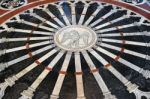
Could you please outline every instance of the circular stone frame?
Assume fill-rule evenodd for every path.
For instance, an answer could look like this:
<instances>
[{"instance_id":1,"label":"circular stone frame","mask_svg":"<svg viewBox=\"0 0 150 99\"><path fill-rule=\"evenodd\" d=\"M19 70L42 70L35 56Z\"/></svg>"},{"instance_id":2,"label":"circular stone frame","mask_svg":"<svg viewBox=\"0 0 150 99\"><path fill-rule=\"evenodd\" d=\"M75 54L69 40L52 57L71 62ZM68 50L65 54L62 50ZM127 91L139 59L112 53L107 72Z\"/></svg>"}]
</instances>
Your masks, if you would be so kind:
<instances>
[{"instance_id":1,"label":"circular stone frame","mask_svg":"<svg viewBox=\"0 0 150 99\"><path fill-rule=\"evenodd\" d=\"M86 50L92 47L96 44L97 40L97 35L91 28L79 25L69 25L71 26L67 26L62 28L55 33L54 37L54 41L57 46L64 50L71 51L79 51Z\"/></svg>"}]
</instances>

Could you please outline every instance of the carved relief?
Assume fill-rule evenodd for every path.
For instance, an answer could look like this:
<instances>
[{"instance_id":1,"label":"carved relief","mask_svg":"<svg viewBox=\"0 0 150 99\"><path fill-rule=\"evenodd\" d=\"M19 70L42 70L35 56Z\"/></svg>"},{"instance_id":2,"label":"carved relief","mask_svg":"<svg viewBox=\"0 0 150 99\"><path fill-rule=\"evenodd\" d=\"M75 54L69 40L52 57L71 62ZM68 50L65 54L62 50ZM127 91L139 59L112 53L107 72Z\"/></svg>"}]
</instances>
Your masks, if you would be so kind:
<instances>
[{"instance_id":1,"label":"carved relief","mask_svg":"<svg viewBox=\"0 0 150 99\"><path fill-rule=\"evenodd\" d=\"M143 4L149 1L147 0L121 0L127 2L127 3L131 3L137 5Z\"/></svg>"},{"instance_id":2,"label":"carved relief","mask_svg":"<svg viewBox=\"0 0 150 99\"><path fill-rule=\"evenodd\" d=\"M2 0L0 4L0 7L3 9L11 10L12 9L18 8L28 3L27 2L26 0Z\"/></svg>"},{"instance_id":3,"label":"carved relief","mask_svg":"<svg viewBox=\"0 0 150 99\"><path fill-rule=\"evenodd\" d=\"M74 30L71 31L67 33L64 33L63 37L61 41L62 45L67 46L73 48L75 48L83 46L87 46L89 44L88 40L89 38L89 34L87 33L78 33L78 31Z\"/></svg>"},{"instance_id":4,"label":"carved relief","mask_svg":"<svg viewBox=\"0 0 150 99\"><path fill-rule=\"evenodd\" d=\"M95 44L96 40L96 35L93 31L88 28L86 28L82 26L68 26L70 27L66 27L57 32L55 36L55 41L57 45L66 50L77 50L86 48L94 44Z\"/></svg>"}]
</instances>

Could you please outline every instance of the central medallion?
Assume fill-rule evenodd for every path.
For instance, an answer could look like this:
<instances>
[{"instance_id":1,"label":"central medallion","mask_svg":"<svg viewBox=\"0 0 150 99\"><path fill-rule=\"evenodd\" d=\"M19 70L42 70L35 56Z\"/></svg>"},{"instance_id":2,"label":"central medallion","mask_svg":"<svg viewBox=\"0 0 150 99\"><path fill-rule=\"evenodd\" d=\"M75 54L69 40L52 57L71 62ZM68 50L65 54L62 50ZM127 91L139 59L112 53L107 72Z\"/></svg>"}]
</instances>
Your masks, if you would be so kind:
<instances>
[{"instance_id":1,"label":"central medallion","mask_svg":"<svg viewBox=\"0 0 150 99\"><path fill-rule=\"evenodd\" d=\"M72 51L80 51L85 50L95 45L97 40L97 36L95 32L91 29L87 27L78 25L70 25L72 26L67 26L63 28L56 32L55 37L54 35L54 40L57 46L61 48L62 49Z\"/></svg>"}]
</instances>

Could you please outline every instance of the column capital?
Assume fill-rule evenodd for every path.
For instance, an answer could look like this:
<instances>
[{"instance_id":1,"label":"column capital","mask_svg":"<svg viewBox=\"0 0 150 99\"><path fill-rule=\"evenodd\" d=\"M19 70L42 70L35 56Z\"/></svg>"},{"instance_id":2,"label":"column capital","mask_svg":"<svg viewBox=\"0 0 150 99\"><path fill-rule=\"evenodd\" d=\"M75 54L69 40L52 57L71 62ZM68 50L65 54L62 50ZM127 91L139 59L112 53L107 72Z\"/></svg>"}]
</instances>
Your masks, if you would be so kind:
<instances>
[{"instance_id":1,"label":"column capital","mask_svg":"<svg viewBox=\"0 0 150 99\"><path fill-rule=\"evenodd\" d=\"M0 71L6 70L4 69L8 67L8 63L0 63Z\"/></svg>"},{"instance_id":2,"label":"column capital","mask_svg":"<svg viewBox=\"0 0 150 99\"><path fill-rule=\"evenodd\" d=\"M0 50L0 56L4 55L6 53L6 49L2 49L4 50Z\"/></svg>"},{"instance_id":3,"label":"column capital","mask_svg":"<svg viewBox=\"0 0 150 99\"><path fill-rule=\"evenodd\" d=\"M0 41L0 43L4 43L9 41L6 37L2 37Z\"/></svg>"},{"instance_id":4,"label":"column capital","mask_svg":"<svg viewBox=\"0 0 150 99\"><path fill-rule=\"evenodd\" d=\"M133 92L135 95L136 99L141 99L143 96L147 98L145 99L150 99L150 92L145 92L138 89L134 90Z\"/></svg>"},{"instance_id":5,"label":"column capital","mask_svg":"<svg viewBox=\"0 0 150 99\"><path fill-rule=\"evenodd\" d=\"M5 91L8 86L9 85L5 82L1 83L0 84L0 99L2 99L5 93Z\"/></svg>"},{"instance_id":6,"label":"column capital","mask_svg":"<svg viewBox=\"0 0 150 99\"><path fill-rule=\"evenodd\" d=\"M15 76L11 76L13 77L10 77L6 79L5 78L5 82L10 86L13 86L14 85L16 80L17 80L19 79Z\"/></svg>"},{"instance_id":7,"label":"column capital","mask_svg":"<svg viewBox=\"0 0 150 99\"><path fill-rule=\"evenodd\" d=\"M138 89L139 86L135 85L137 84L132 84L130 81L126 83L125 86L126 86L128 91L130 92L128 93L133 93L134 91Z\"/></svg>"},{"instance_id":8,"label":"column capital","mask_svg":"<svg viewBox=\"0 0 150 99\"><path fill-rule=\"evenodd\" d=\"M18 79L14 76L10 77L4 80L6 81L2 83L0 83L0 99L2 99L3 95L4 96L6 88L9 86L12 86L16 83L14 82Z\"/></svg>"},{"instance_id":9,"label":"column capital","mask_svg":"<svg viewBox=\"0 0 150 99\"><path fill-rule=\"evenodd\" d=\"M28 89L23 91L21 94L22 96L18 99L33 99L31 98L35 95L33 94L34 92L36 90L30 87Z\"/></svg>"},{"instance_id":10,"label":"column capital","mask_svg":"<svg viewBox=\"0 0 150 99\"><path fill-rule=\"evenodd\" d=\"M104 93L104 99L117 99L116 96L112 95L111 92L106 92L108 93Z\"/></svg>"},{"instance_id":11,"label":"column capital","mask_svg":"<svg viewBox=\"0 0 150 99\"><path fill-rule=\"evenodd\" d=\"M147 79L150 78L150 71L148 70L141 69L139 72L140 73Z\"/></svg>"}]
</instances>

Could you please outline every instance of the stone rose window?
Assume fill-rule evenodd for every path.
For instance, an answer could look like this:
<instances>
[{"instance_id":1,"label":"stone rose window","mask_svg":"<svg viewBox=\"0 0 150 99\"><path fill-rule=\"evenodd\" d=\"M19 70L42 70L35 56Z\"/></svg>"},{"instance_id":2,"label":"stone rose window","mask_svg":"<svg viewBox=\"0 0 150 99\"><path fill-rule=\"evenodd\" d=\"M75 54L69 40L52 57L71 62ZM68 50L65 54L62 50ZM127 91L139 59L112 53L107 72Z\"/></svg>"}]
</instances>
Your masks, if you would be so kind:
<instances>
[{"instance_id":1,"label":"stone rose window","mask_svg":"<svg viewBox=\"0 0 150 99\"><path fill-rule=\"evenodd\" d=\"M16 3L12 5L5 5L11 3L5 2L0 6L6 9L13 9L11 12L1 17L0 24L0 90L0 99L150 99L150 55L150 14L137 7L122 2L107 0L57 0L53 1L49 0L41 0L24 5L25 1L16 1Z\"/></svg>"}]
</instances>

